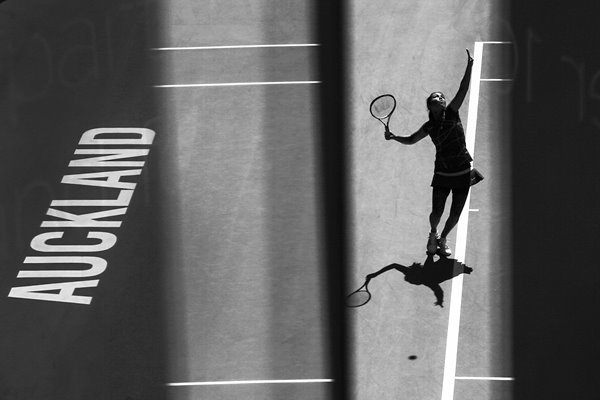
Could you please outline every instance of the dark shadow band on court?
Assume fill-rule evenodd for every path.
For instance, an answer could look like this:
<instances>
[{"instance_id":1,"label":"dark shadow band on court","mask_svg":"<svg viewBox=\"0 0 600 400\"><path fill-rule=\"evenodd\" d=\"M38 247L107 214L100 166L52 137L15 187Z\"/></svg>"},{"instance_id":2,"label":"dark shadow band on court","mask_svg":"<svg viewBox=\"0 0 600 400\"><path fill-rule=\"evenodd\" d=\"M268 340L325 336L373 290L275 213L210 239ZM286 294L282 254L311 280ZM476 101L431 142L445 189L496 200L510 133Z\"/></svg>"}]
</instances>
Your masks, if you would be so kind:
<instances>
[{"instance_id":1,"label":"dark shadow band on court","mask_svg":"<svg viewBox=\"0 0 600 400\"><path fill-rule=\"evenodd\" d=\"M175 180L168 175L166 145L172 139L158 118L166 107L151 83L161 82L162 68L150 59L148 49L161 41L161 1L111 0L101 2L24 0L4 2L0 8L0 121L3 136L0 163L0 234L2 339L0 343L0 398L38 400L164 400L167 396L167 334L166 283L173 267L167 263L173 234L169 228L177 201L169 201ZM110 184L106 177L118 174L114 167L86 164L73 168L70 161L83 159L76 150L110 151L116 144L80 143L84 133L96 129L125 128L156 131L154 143L143 147L148 156L133 158L140 169ZM32 247L33 238L46 233L43 220L50 220L49 207L53 201L67 201L72 204L84 199L100 205L60 206L65 213L82 215L113 210L110 224L89 221L77 223L53 222L64 246L45 251ZM103 174L96 185L63 183L65 175ZM94 232L115 238L110 247L83 250ZM76 259L97 261L102 268L83 270L72 261L65 269L64 262ZM32 274L37 268L23 262L25 257L47 260L42 273ZM125 201L120 193L130 193Z\"/></svg>"}]
</instances>

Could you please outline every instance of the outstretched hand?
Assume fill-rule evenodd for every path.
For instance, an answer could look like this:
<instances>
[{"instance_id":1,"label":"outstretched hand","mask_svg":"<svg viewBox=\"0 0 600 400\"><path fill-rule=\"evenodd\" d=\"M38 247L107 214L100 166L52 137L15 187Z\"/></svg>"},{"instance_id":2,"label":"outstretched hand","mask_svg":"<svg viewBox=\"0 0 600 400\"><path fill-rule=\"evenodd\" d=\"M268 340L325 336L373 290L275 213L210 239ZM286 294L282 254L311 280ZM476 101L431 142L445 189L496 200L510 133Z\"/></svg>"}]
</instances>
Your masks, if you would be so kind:
<instances>
[{"instance_id":1,"label":"outstretched hand","mask_svg":"<svg viewBox=\"0 0 600 400\"><path fill-rule=\"evenodd\" d=\"M466 50L468 58L468 64L472 64L474 60L471 56L469 51L467 48Z\"/></svg>"}]
</instances>

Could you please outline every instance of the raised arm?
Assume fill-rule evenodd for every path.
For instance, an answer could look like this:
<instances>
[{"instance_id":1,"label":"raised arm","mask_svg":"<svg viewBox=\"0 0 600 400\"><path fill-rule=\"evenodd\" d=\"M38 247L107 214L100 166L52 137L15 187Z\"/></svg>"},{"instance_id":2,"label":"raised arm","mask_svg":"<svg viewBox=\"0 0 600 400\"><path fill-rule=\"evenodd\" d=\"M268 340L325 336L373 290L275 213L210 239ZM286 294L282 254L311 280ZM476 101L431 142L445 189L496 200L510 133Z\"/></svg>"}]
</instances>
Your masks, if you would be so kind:
<instances>
[{"instance_id":1,"label":"raised arm","mask_svg":"<svg viewBox=\"0 0 600 400\"><path fill-rule=\"evenodd\" d=\"M412 134L408 136L396 136L386 128L385 136L384 136L386 140L394 140L400 143L407 145L415 144L416 143L428 135L423 125L419 130Z\"/></svg>"},{"instance_id":2,"label":"raised arm","mask_svg":"<svg viewBox=\"0 0 600 400\"><path fill-rule=\"evenodd\" d=\"M396 263L393 263L373 273L369 274L366 275L366 280L369 281L374 278L390 270L395 269L401 272L405 272L406 269L407 271L407 267L401 265Z\"/></svg>"},{"instance_id":3,"label":"raised arm","mask_svg":"<svg viewBox=\"0 0 600 400\"><path fill-rule=\"evenodd\" d=\"M448 107L453 109L454 111L458 111L462 104L466 96L466 94L469 88L472 67L473 63L473 59L470 54L468 49L466 49L468 58L467 65L464 75L462 79L457 93L453 100L449 103Z\"/></svg>"}]
</instances>

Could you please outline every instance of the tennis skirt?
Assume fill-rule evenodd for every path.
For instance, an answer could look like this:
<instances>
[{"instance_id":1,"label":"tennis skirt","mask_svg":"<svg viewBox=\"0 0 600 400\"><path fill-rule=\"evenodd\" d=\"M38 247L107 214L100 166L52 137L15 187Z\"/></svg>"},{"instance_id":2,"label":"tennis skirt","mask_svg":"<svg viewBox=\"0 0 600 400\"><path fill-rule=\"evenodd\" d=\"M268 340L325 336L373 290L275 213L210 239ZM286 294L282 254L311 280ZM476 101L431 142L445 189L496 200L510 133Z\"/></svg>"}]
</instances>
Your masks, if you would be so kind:
<instances>
[{"instance_id":1,"label":"tennis skirt","mask_svg":"<svg viewBox=\"0 0 600 400\"><path fill-rule=\"evenodd\" d=\"M473 168L474 169L467 170L463 173L459 174L446 174L434 173L432 181L431 186L435 188L452 189L456 189L467 188L479 182L483 179L483 175L477 170Z\"/></svg>"}]
</instances>

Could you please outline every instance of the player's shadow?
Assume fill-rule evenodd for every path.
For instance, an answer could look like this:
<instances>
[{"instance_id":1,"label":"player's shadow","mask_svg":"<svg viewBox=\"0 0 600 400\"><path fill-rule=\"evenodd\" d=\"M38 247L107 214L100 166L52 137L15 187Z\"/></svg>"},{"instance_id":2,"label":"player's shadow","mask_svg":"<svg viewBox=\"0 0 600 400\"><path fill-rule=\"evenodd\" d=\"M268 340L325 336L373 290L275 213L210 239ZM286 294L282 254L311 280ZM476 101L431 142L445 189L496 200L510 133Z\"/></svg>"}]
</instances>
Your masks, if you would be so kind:
<instances>
[{"instance_id":1,"label":"player's shadow","mask_svg":"<svg viewBox=\"0 0 600 400\"><path fill-rule=\"evenodd\" d=\"M440 285L444 281L451 279L461 274L470 274L473 269L454 259L442 257L435 261L433 255L429 255L423 264L415 263L408 267L395 263L389 265L377 271L366 276L368 281L390 270L397 270L405 275L404 279L408 282L415 285L424 285L431 289L434 293L436 300L435 304L443 307L444 293Z\"/></svg>"}]
</instances>

